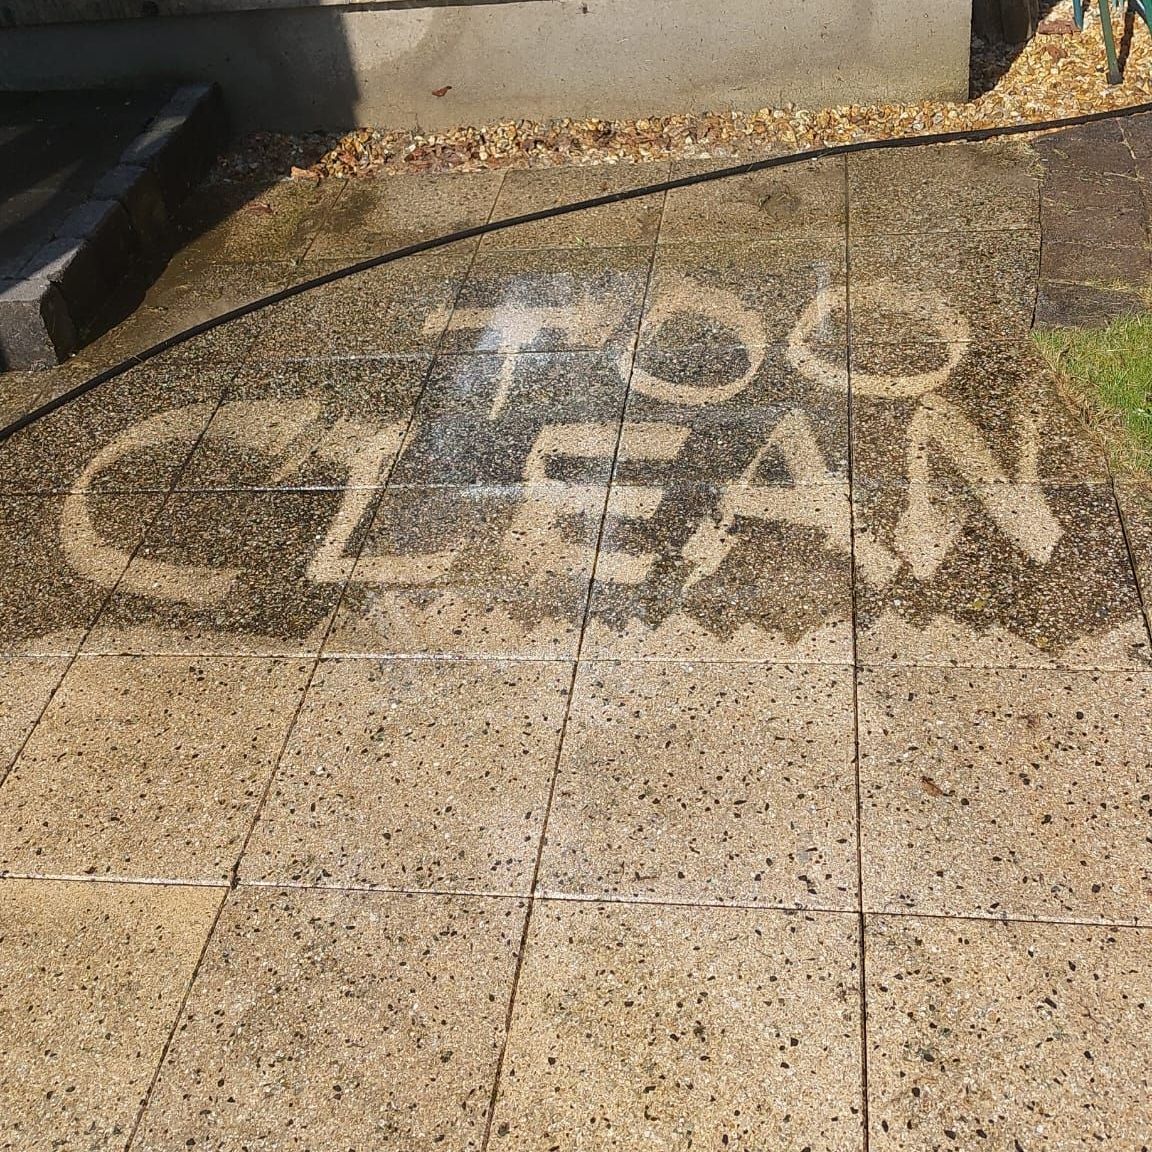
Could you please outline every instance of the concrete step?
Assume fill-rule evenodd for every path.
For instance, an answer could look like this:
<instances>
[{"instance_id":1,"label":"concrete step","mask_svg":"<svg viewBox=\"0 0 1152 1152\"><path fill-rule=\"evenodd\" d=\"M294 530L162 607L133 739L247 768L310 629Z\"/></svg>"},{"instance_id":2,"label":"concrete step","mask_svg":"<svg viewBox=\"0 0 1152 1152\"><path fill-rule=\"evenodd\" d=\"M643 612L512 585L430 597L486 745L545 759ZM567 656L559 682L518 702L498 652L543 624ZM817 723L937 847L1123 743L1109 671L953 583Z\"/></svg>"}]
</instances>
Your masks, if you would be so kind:
<instances>
[{"instance_id":1,"label":"concrete step","mask_svg":"<svg viewBox=\"0 0 1152 1152\"><path fill-rule=\"evenodd\" d=\"M0 147L14 162L0 165L0 370L49 367L73 353L116 288L141 268L160 264L172 248L174 213L189 191L206 173L226 139L226 123L219 91L214 85L187 85L174 90L139 92L0 93Z\"/></svg>"}]
</instances>

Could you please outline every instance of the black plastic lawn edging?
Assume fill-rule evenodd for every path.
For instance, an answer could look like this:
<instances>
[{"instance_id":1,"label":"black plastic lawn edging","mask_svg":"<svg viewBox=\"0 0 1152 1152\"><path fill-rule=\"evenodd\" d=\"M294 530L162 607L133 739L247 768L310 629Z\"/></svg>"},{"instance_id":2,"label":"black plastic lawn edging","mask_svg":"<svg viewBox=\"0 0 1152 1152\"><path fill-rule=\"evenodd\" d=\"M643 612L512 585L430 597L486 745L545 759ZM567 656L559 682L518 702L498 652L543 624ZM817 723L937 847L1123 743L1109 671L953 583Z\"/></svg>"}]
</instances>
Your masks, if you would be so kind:
<instances>
[{"instance_id":1,"label":"black plastic lawn edging","mask_svg":"<svg viewBox=\"0 0 1152 1152\"><path fill-rule=\"evenodd\" d=\"M643 186L478 225L378 255L288 287L190 327L102 371L0 429L0 443L81 396L168 351L221 326L311 290L387 264L509 228L701 184L810 161L864 152L986 140L1050 131L1152 112L1152 101L1119 109L1024 124L856 142L785 154Z\"/></svg>"}]
</instances>

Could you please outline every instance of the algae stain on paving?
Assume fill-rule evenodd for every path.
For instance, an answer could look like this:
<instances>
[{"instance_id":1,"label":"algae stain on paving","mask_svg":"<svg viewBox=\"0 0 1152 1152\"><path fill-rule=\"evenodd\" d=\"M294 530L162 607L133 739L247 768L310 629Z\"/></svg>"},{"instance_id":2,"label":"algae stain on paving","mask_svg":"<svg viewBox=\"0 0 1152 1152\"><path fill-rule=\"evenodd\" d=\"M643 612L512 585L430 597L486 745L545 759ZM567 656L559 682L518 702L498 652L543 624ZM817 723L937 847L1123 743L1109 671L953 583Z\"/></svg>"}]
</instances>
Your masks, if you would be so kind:
<instances>
[{"instance_id":1,"label":"algae stain on paving","mask_svg":"<svg viewBox=\"0 0 1152 1152\"><path fill-rule=\"evenodd\" d=\"M1050 388L1036 395L1037 364L996 355L974 338L971 307L935 286L902 293L881 275L855 289L854 320L903 343L853 348L857 477L849 495L848 356L842 270L820 245L758 250L767 270L720 284L681 254L674 269L659 267L646 313L633 255L618 253L611 273L569 255L491 260L484 291L446 315L437 289L411 295L404 331L449 336L440 354L376 355L368 396L350 381L355 368L330 360L317 377L235 384L180 367L151 401L127 380L15 437L0 462L0 511L15 525L38 503L38 560L24 571L25 592L83 587L86 596L13 596L35 611L0 610L0 642L19 651L67 651L91 624L87 649L293 651L572 656L586 623L586 653L604 658L665 657L847 661L851 653L853 562L864 651L882 662L917 653L958 660L982 644L1017 662L1145 662L1148 648L1112 510L1093 487L1105 474ZM138 510L124 525L104 505ZM765 293L769 278L789 291Z\"/></svg>"}]
</instances>

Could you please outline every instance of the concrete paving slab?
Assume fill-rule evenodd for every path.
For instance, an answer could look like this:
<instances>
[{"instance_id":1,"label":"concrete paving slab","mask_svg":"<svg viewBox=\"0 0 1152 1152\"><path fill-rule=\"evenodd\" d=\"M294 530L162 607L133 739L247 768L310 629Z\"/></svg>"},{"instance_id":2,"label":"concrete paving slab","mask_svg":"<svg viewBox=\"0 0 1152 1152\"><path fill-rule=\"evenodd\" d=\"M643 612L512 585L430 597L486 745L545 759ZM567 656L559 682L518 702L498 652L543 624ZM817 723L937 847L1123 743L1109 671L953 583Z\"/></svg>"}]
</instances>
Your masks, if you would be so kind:
<instances>
[{"instance_id":1,"label":"concrete paving slab","mask_svg":"<svg viewBox=\"0 0 1152 1152\"><path fill-rule=\"evenodd\" d=\"M498 353L627 350L633 346L651 264L651 249L642 247L594 249L501 250L478 254L455 304L441 346L445 351Z\"/></svg>"},{"instance_id":2,"label":"concrete paving slab","mask_svg":"<svg viewBox=\"0 0 1152 1152\"><path fill-rule=\"evenodd\" d=\"M544 424L608 418L618 422L628 382L628 358L609 352L535 352L505 355L483 352L439 355L422 394L416 415L418 421L449 419L497 424L505 417L536 419Z\"/></svg>"},{"instance_id":3,"label":"concrete paving slab","mask_svg":"<svg viewBox=\"0 0 1152 1152\"><path fill-rule=\"evenodd\" d=\"M439 346L472 256L471 246L454 248L367 271L319 290L312 290L264 310L252 352L253 360L299 360L368 357L431 352ZM298 282L344 265L319 262L298 268L294 277Z\"/></svg>"},{"instance_id":4,"label":"concrete paving slab","mask_svg":"<svg viewBox=\"0 0 1152 1152\"><path fill-rule=\"evenodd\" d=\"M1060 282L1078 282L1084 279L1086 273L1100 286L1118 290L1133 284L1142 284L1152 281L1152 254L1139 242L1144 238L1139 234L1124 237L1125 244L1097 244L1078 237L1072 242L1044 239L1041 256L1041 277L1045 280Z\"/></svg>"},{"instance_id":5,"label":"concrete paving slab","mask_svg":"<svg viewBox=\"0 0 1152 1152\"><path fill-rule=\"evenodd\" d=\"M848 386L846 341L814 339L812 350L800 341L749 347L731 338L720 312L714 318L714 327L694 326L695 315L688 311L677 321L684 327L679 331L650 327L651 341L638 349L633 361L629 402L629 412L640 419L674 410L743 413L760 409L777 410L784 406L813 407L832 402L846 408ZM812 362L819 364L819 372L809 367Z\"/></svg>"},{"instance_id":6,"label":"concrete paving slab","mask_svg":"<svg viewBox=\"0 0 1152 1152\"><path fill-rule=\"evenodd\" d=\"M6 443L0 456L0 491L30 493L112 491L167 491L184 465L213 414L231 376L230 370L210 366L197 369L187 362L165 365L147 364L132 369L96 392L85 394L18 433Z\"/></svg>"},{"instance_id":7,"label":"concrete paving slab","mask_svg":"<svg viewBox=\"0 0 1152 1152\"><path fill-rule=\"evenodd\" d=\"M120 1144L135 1122L223 895L219 888L24 881L4 878L0 883L0 977L4 990L0 1075L6 1104L0 1119L0 1139L39 1152L62 1142Z\"/></svg>"},{"instance_id":8,"label":"concrete paving slab","mask_svg":"<svg viewBox=\"0 0 1152 1152\"><path fill-rule=\"evenodd\" d=\"M955 345L874 345L852 352L854 478L865 485L896 482L964 483L1103 482L1109 477L1104 443L1088 430L1063 397L1058 380L1037 349L1028 344L999 345L975 342Z\"/></svg>"},{"instance_id":9,"label":"concrete paving slab","mask_svg":"<svg viewBox=\"0 0 1152 1152\"><path fill-rule=\"evenodd\" d=\"M831 168L684 197L660 233L637 205L480 246L475 241L322 288L193 342L0 444L0 841L24 871L233 883L161 1068L160 1052L180 1009L121 1004L107 1019L137 1016L147 1083L159 1074L132 1147L335 1142L407 1149L651 1145L862 1149L866 1103L870 1146L966 1147L1018 1139L1024 1147L1143 1131L1137 936L1147 918L1145 681L1152 676L1143 488L1116 480L1024 339L1038 287L1037 173L1013 149L906 156L882 178ZM242 210L175 264L145 308L85 368L340 260L251 261L264 242L299 260L302 245L323 235L361 250L406 223L481 211L463 182L340 231L328 189L285 183L272 212ZM573 173L523 173L504 181L506 204L551 204ZM36 1101L20 1138L39 1147L71 1138L71 1113ZM132 1124L143 1090L116 1087L84 1114ZM26 1058L34 1095L57 1074L46 1044ZM1088 1050L1105 1091L1086 1109ZM644 168L578 175L639 182ZM934 190L933 214L902 189ZM81 377L54 373L45 398Z\"/></svg>"},{"instance_id":10,"label":"concrete paving slab","mask_svg":"<svg viewBox=\"0 0 1152 1152\"><path fill-rule=\"evenodd\" d=\"M255 184L222 180L210 182L195 191L181 207L177 220L185 232L196 237L196 250L213 263L259 263L298 261L304 258L345 190L342 182Z\"/></svg>"},{"instance_id":11,"label":"concrete paving slab","mask_svg":"<svg viewBox=\"0 0 1152 1152\"><path fill-rule=\"evenodd\" d=\"M613 488L609 501L583 649L588 658L850 663L852 658L852 580L850 550L850 511L846 485L828 484L789 489L743 484L717 486L681 484L654 491L623 485Z\"/></svg>"},{"instance_id":12,"label":"concrete paving slab","mask_svg":"<svg viewBox=\"0 0 1152 1152\"><path fill-rule=\"evenodd\" d=\"M481 250L552 248L595 248L641 246L653 243L662 227L665 193L661 193L492 233L481 239ZM506 173L491 216L493 220L506 219L666 181L670 168L668 164L651 163L607 168L513 171Z\"/></svg>"},{"instance_id":13,"label":"concrete paving slab","mask_svg":"<svg viewBox=\"0 0 1152 1152\"><path fill-rule=\"evenodd\" d=\"M1121 928L877 917L867 922L870 1115L871 1146L880 1149L1014 1145L1036 1148L1095 1144L1140 1147L1151 1122L1142 1049L1149 1000L1146 932Z\"/></svg>"},{"instance_id":14,"label":"concrete paving slab","mask_svg":"<svg viewBox=\"0 0 1152 1152\"><path fill-rule=\"evenodd\" d=\"M1123 141L1139 166L1141 161L1146 161L1152 157L1152 116L1146 113L1127 117L1120 127ZM1110 130L1112 126L1101 125L1096 134L1103 139L1106 131L1110 142L1114 137Z\"/></svg>"},{"instance_id":15,"label":"concrete paving slab","mask_svg":"<svg viewBox=\"0 0 1152 1152\"><path fill-rule=\"evenodd\" d=\"M852 686L850 669L652 662L642 663L583 662L576 681L541 866L540 888L545 894L676 903L728 903L782 907L851 909L856 906L855 791L852 764Z\"/></svg>"},{"instance_id":16,"label":"concrete paving slab","mask_svg":"<svg viewBox=\"0 0 1152 1152\"><path fill-rule=\"evenodd\" d=\"M657 250L639 338L641 348L679 349L704 344L717 348L742 347L748 350L788 343L836 353L839 340L831 318L837 302L842 310L846 270L843 238L815 237L766 241L753 245L737 243L701 243L662 245Z\"/></svg>"},{"instance_id":17,"label":"concrete paving slab","mask_svg":"<svg viewBox=\"0 0 1152 1152\"><path fill-rule=\"evenodd\" d=\"M498 172L461 174L430 174L416 182L386 178L349 181L318 231L308 251L308 259L350 261L369 257L486 223L491 216L504 175Z\"/></svg>"},{"instance_id":18,"label":"concrete paving slab","mask_svg":"<svg viewBox=\"0 0 1152 1152\"><path fill-rule=\"evenodd\" d=\"M1026 145L997 141L988 143L944 145L911 150L866 152L847 157L848 200L851 206L849 233L854 238L873 235L901 235L928 233L966 233L985 230L1035 230L1040 222L1037 195L1039 168Z\"/></svg>"},{"instance_id":19,"label":"concrete paving slab","mask_svg":"<svg viewBox=\"0 0 1152 1152\"><path fill-rule=\"evenodd\" d=\"M172 493L148 528L86 642L86 651L98 653L209 655L215 654L314 655L319 651L370 516L372 498L347 500L339 491L245 491ZM331 545L319 563L313 558L318 543L328 537ZM348 532L337 537L329 530L334 523ZM337 519L340 510L351 508L351 515Z\"/></svg>"},{"instance_id":20,"label":"concrete paving slab","mask_svg":"<svg viewBox=\"0 0 1152 1152\"><path fill-rule=\"evenodd\" d=\"M292 266L284 262L218 263L203 260L197 251L175 258L145 296L138 309L126 321L84 350L83 359L95 366L110 365L150 347L187 328L215 318L287 286L293 278ZM235 320L165 354L167 363L238 365L260 333L274 321L268 311Z\"/></svg>"},{"instance_id":21,"label":"concrete paving slab","mask_svg":"<svg viewBox=\"0 0 1152 1152\"><path fill-rule=\"evenodd\" d=\"M401 356L332 361L253 362L237 371L176 483L180 490L233 489L326 489L371 488L382 485L387 479L429 370L429 356Z\"/></svg>"},{"instance_id":22,"label":"concrete paving slab","mask_svg":"<svg viewBox=\"0 0 1152 1152\"><path fill-rule=\"evenodd\" d=\"M1118 171L1101 171L1067 163L1047 165L1040 191L1045 235L1057 240L1075 240L1063 232L1068 218L1065 214L1079 207L1085 211L1079 228L1090 240L1095 229L1114 223L1135 223L1136 230L1144 236L1142 185L1135 170Z\"/></svg>"},{"instance_id":23,"label":"concrete paving slab","mask_svg":"<svg viewBox=\"0 0 1152 1152\"><path fill-rule=\"evenodd\" d=\"M589 436L599 441L615 433L615 420L543 425L539 420L510 417L486 428L483 440L478 439L476 425L463 419L436 419L415 424L408 435L402 461L393 475L398 484L425 486L506 485L553 480L560 482L606 482L611 466L611 451L588 458L586 446ZM547 444L547 454L539 452L541 444Z\"/></svg>"},{"instance_id":24,"label":"concrete paving slab","mask_svg":"<svg viewBox=\"0 0 1152 1152\"><path fill-rule=\"evenodd\" d=\"M558 352L501 356L485 354L441 356L429 377L404 443L401 462L392 476L393 483L407 485L512 484L542 481L607 483L611 469L612 451L627 386L627 362L615 354ZM590 440L603 441L602 449L589 456Z\"/></svg>"},{"instance_id":25,"label":"concrete paving slab","mask_svg":"<svg viewBox=\"0 0 1152 1152\"><path fill-rule=\"evenodd\" d=\"M1038 229L999 231L852 237L849 248L852 271L851 311L853 348L874 343L954 343L973 339L987 344L1023 341L1031 327L1036 297L1036 270L1039 264L1040 242Z\"/></svg>"},{"instance_id":26,"label":"concrete paving slab","mask_svg":"<svg viewBox=\"0 0 1152 1152\"><path fill-rule=\"evenodd\" d=\"M855 487L858 651L862 664L909 664L1019 667L1145 669L1151 665L1149 642L1123 535L1108 485L973 484L963 487L920 484Z\"/></svg>"},{"instance_id":27,"label":"concrete paving slab","mask_svg":"<svg viewBox=\"0 0 1152 1152\"><path fill-rule=\"evenodd\" d=\"M228 883L308 680L310 667L307 663L243 659L199 661L165 657L80 658L73 664L0 792L0 871L31 876L62 876Z\"/></svg>"},{"instance_id":28,"label":"concrete paving slab","mask_svg":"<svg viewBox=\"0 0 1152 1152\"><path fill-rule=\"evenodd\" d=\"M856 920L738 909L700 909L544 902L533 916L493 1121L493 1146L519 1149L564 1146L586 1139L599 1147L688 1146L742 1147L810 1146L848 1152L862 1146Z\"/></svg>"},{"instance_id":29,"label":"concrete paving slab","mask_svg":"<svg viewBox=\"0 0 1152 1152\"><path fill-rule=\"evenodd\" d=\"M689 408L662 412L663 420L633 419L632 404L621 434L616 473L621 484L645 485L655 495L664 485L735 484L757 489L768 486L790 488L827 485L847 481L848 436L845 398L826 394L821 405L790 404L777 407L728 410Z\"/></svg>"},{"instance_id":30,"label":"concrete paving slab","mask_svg":"<svg viewBox=\"0 0 1152 1152\"><path fill-rule=\"evenodd\" d=\"M142 1149L303 1139L316 1148L351 1142L361 1145L479 1149L504 1032L506 1008L525 911L517 901L249 889L230 897L135 1142Z\"/></svg>"},{"instance_id":31,"label":"concrete paving slab","mask_svg":"<svg viewBox=\"0 0 1152 1152\"><path fill-rule=\"evenodd\" d=\"M1043 670L865 669L859 686L862 862L865 906L876 911L911 911L928 914L1147 923L1152 911L1152 854L1141 797L1148 792L1152 680L1147 673L1050 673Z\"/></svg>"},{"instance_id":32,"label":"concrete paving slab","mask_svg":"<svg viewBox=\"0 0 1152 1152\"><path fill-rule=\"evenodd\" d=\"M69 662L64 658L0 658L0 775L6 775L67 668Z\"/></svg>"},{"instance_id":33,"label":"concrete paving slab","mask_svg":"<svg viewBox=\"0 0 1152 1152\"><path fill-rule=\"evenodd\" d=\"M818 372L791 347L731 348L704 343L686 347L643 347L634 358L616 473L621 481L661 484L666 482L807 485L848 479L848 400L846 355L821 352Z\"/></svg>"},{"instance_id":34,"label":"concrete paving slab","mask_svg":"<svg viewBox=\"0 0 1152 1152\"><path fill-rule=\"evenodd\" d=\"M1132 175L1136 167L1134 155L1139 156L1139 145L1129 145L1139 136L1139 128L1134 124L1126 127L1116 121L1079 125L1040 137L1031 146L1050 169L1060 166L1060 162L1068 163L1085 172L1095 172L1105 175Z\"/></svg>"},{"instance_id":35,"label":"concrete paving slab","mask_svg":"<svg viewBox=\"0 0 1152 1152\"><path fill-rule=\"evenodd\" d=\"M1033 144L1044 165L1041 192L1041 224L1044 240L1035 325L1042 328L1103 327L1118 317L1145 310L1147 288L1152 281L1146 265L1148 235L1149 170L1145 154L1146 117L1132 117L1129 123L1099 123L1048 134Z\"/></svg>"},{"instance_id":36,"label":"concrete paving slab","mask_svg":"<svg viewBox=\"0 0 1152 1152\"><path fill-rule=\"evenodd\" d=\"M322 661L310 688L308 703L296 725L246 857L244 880L316 886L530 894L573 672L567 663L347 659Z\"/></svg>"},{"instance_id":37,"label":"concrete paving slab","mask_svg":"<svg viewBox=\"0 0 1152 1152\"><path fill-rule=\"evenodd\" d=\"M1044 235L1053 242L1117 245L1143 244L1147 242L1147 210L1141 182L1127 176L1102 176L1089 180L1079 173L1064 178L1051 178L1046 182L1043 195Z\"/></svg>"},{"instance_id":38,"label":"concrete paving slab","mask_svg":"<svg viewBox=\"0 0 1152 1152\"><path fill-rule=\"evenodd\" d=\"M1092 284L1047 282L1038 294L1034 326L1039 330L1064 328L1081 329L1104 329L1115 321L1141 314L1145 309L1146 301L1142 292L1123 289L1100 288ZM1090 275L1095 276L1094 268Z\"/></svg>"},{"instance_id":39,"label":"concrete paving slab","mask_svg":"<svg viewBox=\"0 0 1152 1152\"><path fill-rule=\"evenodd\" d=\"M568 659L576 656L607 490L605 484L549 485L397 487L384 493L324 649L327 654L484 656L497 658Z\"/></svg>"},{"instance_id":40,"label":"concrete paving slab","mask_svg":"<svg viewBox=\"0 0 1152 1152\"><path fill-rule=\"evenodd\" d=\"M81 497L66 496L0 495L0 654L73 655L132 557L150 521L160 507L164 497L156 493L91 493Z\"/></svg>"},{"instance_id":41,"label":"concrete paving slab","mask_svg":"<svg viewBox=\"0 0 1152 1152\"><path fill-rule=\"evenodd\" d=\"M575 658L587 594L583 590L563 587L542 592L520 592L497 585L445 585L432 590L421 587L380 588L369 580L350 588L323 648L326 655L414 656L542 660Z\"/></svg>"},{"instance_id":42,"label":"concrete paving slab","mask_svg":"<svg viewBox=\"0 0 1152 1152\"><path fill-rule=\"evenodd\" d=\"M670 190L659 235L661 243L734 243L812 235L843 236L846 216L846 194L843 158L801 164ZM672 179L697 175L733 164L727 160L677 161L672 166Z\"/></svg>"}]
</instances>

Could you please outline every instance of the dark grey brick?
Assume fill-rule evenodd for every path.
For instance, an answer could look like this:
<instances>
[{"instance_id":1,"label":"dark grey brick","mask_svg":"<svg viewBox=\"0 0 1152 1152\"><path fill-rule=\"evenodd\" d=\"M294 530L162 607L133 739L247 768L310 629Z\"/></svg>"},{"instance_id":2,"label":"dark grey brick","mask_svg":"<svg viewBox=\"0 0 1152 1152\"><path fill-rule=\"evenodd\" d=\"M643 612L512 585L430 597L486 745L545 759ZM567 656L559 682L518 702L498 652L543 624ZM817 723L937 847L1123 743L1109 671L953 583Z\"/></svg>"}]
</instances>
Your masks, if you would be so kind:
<instances>
[{"instance_id":1,"label":"dark grey brick","mask_svg":"<svg viewBox=\"0 0 1152 1152\"><path fill-rule=\"evenodd\" d=\"M70 315L79 324L94 314L111 292L112 285L102 271L97 250L88 241L63 238L51 242L39 251L25 267L23 275L30 278L50 281L58 287L67 302Z\"/></svg>"},{"instance_id":2,"label":"dark grey brick","mask_svg":"<svg viewBox=\"0 0 1152 1152\"><path fill-rule=\"evenodd\" d=\"M1118 317L1143 311L1145 306L1139 293L1104 289L1078 284L1042 284L1038 295L1034 327L1040 328L1102 328Z\"/></svg>"},{"instance_id":3,"label":"dark grey brick","mask_svg":"<svg viewBox=\"0 0 1152 1152\"><path fill-rule=\"evenodd\" d=\"M49 367L57 363L76 348L76 334L65 299L57 286L45 278L0 281L0 369L7 370Z\"/></svg>"},{"instance_id":4,"label":"dark grey brick","mask_svg":"<svg viewBox=\"0 0 1152 1152\"><path fill-rule=\"evenodd\" d=\"M120 164L105 175L94 189L94 197L116 199L125 210L142 251L149 256L167 252L172 245L174 231L158 180L154 173L139 165Z\"/></svg>"}]
</instances>

